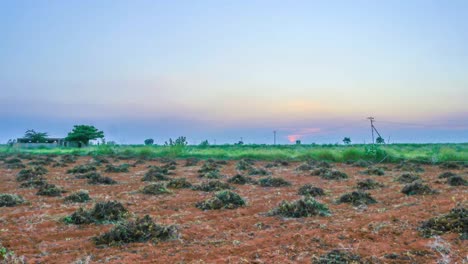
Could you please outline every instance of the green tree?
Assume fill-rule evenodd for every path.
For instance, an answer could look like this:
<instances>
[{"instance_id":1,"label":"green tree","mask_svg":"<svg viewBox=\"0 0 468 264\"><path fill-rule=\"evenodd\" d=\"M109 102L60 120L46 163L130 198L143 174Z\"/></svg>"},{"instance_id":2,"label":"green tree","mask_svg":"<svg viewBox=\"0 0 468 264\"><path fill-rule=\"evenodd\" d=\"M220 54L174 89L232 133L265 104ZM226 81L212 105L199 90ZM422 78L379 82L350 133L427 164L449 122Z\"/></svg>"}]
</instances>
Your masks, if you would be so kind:
<instances>
[{"instance_id":1,"label":"green tree","mask_svg":"<svg viewBox=\"0 0 468 264\"><path fill-rule=\"evenodd\" d=\"M198 145L201 147L208 147L210 145L208 141L209 140L205 140L203 141Z\"/></svg>"},{"instance_id":2,"label":"green tree","mask_svg":"<svg viewBox=\"0 0 468 264\"><path fill-rule=\"evenodd\" d=\"M148 140L147 138L144 142L145 145L153 145L154 144L154 140L150 138Z\"/></svg>"},{"instance_id":3,"label":"green tree","mask_svg":"<svg viewBox=\"0 0 468 264\"><path fill-rule=\"evenodd\" d=\"M93 126L87 125L75 125L74 128L68 135L65 139L66 141L75 142L79 143L79 148L83 145L88 145L89 141L92 140L100 138L104 138L104 132L99 130Z\"/></svg>"},{"instance_id":4,"label":"green tree","mask_svg":"<svg viewBox=\"0 0 468 264\"><path fill-rule=\"evenodd\" d=\"M383 138L379 136L379 137L376 138L376 143L379 144L384 144L385 142Z\"/></svg>"},{"instance_id":5,"label":"green tree","mask_svg":"<svg viewBox=\"0 0 468 264\"><path fill-rule=\"evenodd\" d=\"M351 144L351 139L349 137L345 137L343 140L343 143L347 145Z\"/></svg>"},{"instance_id":6,"label":"green tree","mask_svg":"<svg viewBox=\"0 0 468 264\"><path fill-rule=\"evenodd\" d=\"M24 138L29 140L30 142L35 143L42 143L46 142L48 134L43 132L36 132L35 130L31 129L25 132Z\"/></svg>"}]
</instances>

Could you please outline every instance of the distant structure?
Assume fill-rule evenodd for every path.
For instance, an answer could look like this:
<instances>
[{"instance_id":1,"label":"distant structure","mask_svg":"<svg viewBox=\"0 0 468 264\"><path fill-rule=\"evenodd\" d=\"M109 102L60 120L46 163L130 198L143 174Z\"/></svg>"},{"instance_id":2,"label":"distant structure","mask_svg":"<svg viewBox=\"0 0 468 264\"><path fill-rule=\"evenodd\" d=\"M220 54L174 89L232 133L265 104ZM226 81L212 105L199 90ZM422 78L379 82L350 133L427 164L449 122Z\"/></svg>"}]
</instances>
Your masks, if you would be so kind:
<instances>
[{"instance_id":1,"label":"distant structure","mask_svg":"<svg viewBox=\"0 0 468 264\"><path fill-rule=\"evenodd\" d=\"M76 147L78 146L76 142L71 142L67 141L63 138L46 138L44 142L38 143L33 143L30 139L26 138L17 138L16 142L13 146L20 148L42 148L69 147Z\"/></svg>"}]
</instances>

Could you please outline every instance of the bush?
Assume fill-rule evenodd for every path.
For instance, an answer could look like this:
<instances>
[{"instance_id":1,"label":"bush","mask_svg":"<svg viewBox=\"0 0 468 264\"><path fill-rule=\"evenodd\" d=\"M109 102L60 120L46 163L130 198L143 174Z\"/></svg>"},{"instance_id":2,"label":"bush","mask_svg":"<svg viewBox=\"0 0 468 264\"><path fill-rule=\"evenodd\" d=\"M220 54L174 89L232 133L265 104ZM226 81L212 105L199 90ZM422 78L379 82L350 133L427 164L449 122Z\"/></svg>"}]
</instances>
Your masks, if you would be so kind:
<instances>
[{"instance_id":1,"label":"bush","mask_svg":"<svg viewBox=\"0 0 468 264\"><path fill-rule=\"evenodd\" d=\"M417 195L430 194L434 194L437 192L433 190L429 187L430 186L424 184L420 181L415 181L411 183L406 185L405 185L401 192L407 195Z\"/></svg>"},{"instance_id":2,"label":"bush","mask_svg":"<svg viewBox=\"0 0 468 264\"><path fill-rule=\"evenodd\" d=\"M90 200L89 192L86 190L80 190L76 192L75 192L64 198L65 203L66 202L77 203L84 203Z\"/></svg>"},{"instance_id":3,"label":"bush","mask_svg":"<svg viewBox=\"0 0 468 264\"><path fill-rule=\"evenodd\" d=\"M86 165L78 165L71 169L67 171L67 173L72 174L82 173L86 173L94 171L96 171L97 168L93 165L88 165L84 164Z\"/></svg>"},{"instance_id":4,"label":"bush","mask_svg":"<svg viewBox=\"0 0 468 264\"><path fill-rule=\"evenodd\" d=\"M8 194L0 193L0 207L11 207L24 203L25 201L21 196L14 194Z\"/></svg>"},{"instance_id":5,"label":"bush","mask_svg":"<svg viewBox=\"0 0 468 264\"><path fill-rule=\"evenodd\" d=\"M348 193L343 195L339 198L338 203L350 203L355 206L373 204L377 203L377 202L369 193L358 191L354 191L350 193Z\"/></svg>"},{"instance_id":6,"label":"bush","mask_svg":"<svg viewBox=\"0 0 468 264\"><path fill-rule=\"evenodd\" d=\"M466 186L468 185L468 181L463 178L462 176L456 175L454 176L452 176L447 179L447 184L448 184L452 186Z\"/></svg>"},{"instance_id":7,"label":"bush","mask_svg":"<svg viewBox=\"0 0 468 264\"><path fill-rule=\"evenodd\" d=\"M385 175L385 171L381 168L373 167L371 167L361 172L362 174L371 175L381 176Z\"/></svg>"},{"instance_id":8,"label":"bush","mask_svg":"<svg viewBox=\"0 0 468 264\"><path fill-rule=\"evenodd\" d=\"M102 176L99 174L93 174L88 180L88 184L96 185L100 184L109 185L117 184L117 181L116 181L109 177L103 176Z\"/></svg>"},{"instance_id":9,"label":"bush","mask_svg":"<svg viewBox=\"0 0 468 264\"><path fill-rule=\"evenodd\" d=\"M129 221L118 224L108 232L93 238L94 243L97 245L111 245L109 246L120 245L126 243L145 242L150 241L154 243L170 240L178 238L179 234L176 226L172 225L168 226L164 226L154 223L149 215L146 215L142 218L138 218L134 221Z\"/></svg>"},{"instance_id":10,"label":"bush","mask_svg":"<svg viewBox=\"0 0 468 264\"><path fill-rule=\"evenodd\" d=\"M192 184L185 178L174 178L176 179L172 179L168 182L166 187L169 188L178 189L187 188L191 188L192 186Z\"/></svg>"},{"instance_id":11,"label":"bush","mask_svg":"<svg viewBox=\"0 0 468 264\"><path fill-rule=\"evenodd\" d=\"M325 195L325 193L323 189L318 187L315 187L309 184L306 184L299 188L298 193L299 195L310 196L314 197L317 196L321 196Z\"/></svg>"},{"instance_id":12,"label":"bush","mask_svg":"<svg viewBox=\"0 0 468 264\"><path fill-rule=\"evenodd\" d=\"M267 178L263 178L258 181L260 186L265 187L278 187L289 186L292 184L282 178L278 177L265 177Z\"/></svg>"},{"instance_id":13,"label":"bush","mask_svg":"<svg viewBox=\"0 0 468 264\"><path fill-rule=\"evenodd\" d=\"M409 173L405 173L400 176L396 178L396 181L402 183L411 183L418 180L421 180L421 177L417 175Z\"/></svg>"},{"instance_id":14,"label":"bush","mask_svg":"<svg viewBox=\"0 0 468 264\"><path fill-rule=\"evenodd\" d=\"M150 138L145 140L144 139L144 144L148 146L149 145L153 145L154 144L154 140Z\"/></svg>"},{"instance_id":15,"label":"bush","mask_svg":"<svg viewBox=\"0 0 468 264\"><path fill-rule=\"evenodd\" d=\"M315 264L362 264L364 263L359 255L352 254L348 252L337 250L332 250L326 254L314 259L312 263Z\"/></svg>"},{"instance_id":16,"label":"bush","mask_svg":"<svg viewBox=\"0 0 468 264\"><path fill-rule=\"evenodd\" d=\"M384 185L372 179L364 179L366 180L358 181L357 184L356 188L362 190L370 190L380 188L384 186Z\"/></svg>"},{"instance_id":17,"label":"bush","mask_svg":"<svg viewBox=\"0 0 468 264\"><path fill-rule=\"evenodd\" d=\"M320 203L311 197L307 196L305 198L291 202L286 201L282 201L277 208L270 211L267 215L272 216L278 215L286 217L298 218L303 217L307 217L319 215L320 216L328 216L331 214L328 208L325 204Z\"/></svg>"},{"instance_id":18,"label":"bush","mask_svg":"<svg viewBox=\"0 0 468 264\"><path fill-rule=\"evenodd\" d=\"M242 185L250 183L254 184L257 182L250 177L239 174L236 174L236 175L232 177L227 180L228 183L238 184Z\"/></svg>"},{"instance_id":19,"label":"bush","mask_svg":"<svg viewBox=\"0 0 468 264\"><path fill-rule=\"evenodd\" d=\"M163 194L167 194L171 193L165 186L164 184L158 183L153 183L142 188L141 191L141 192L145 194L158 195Z\"/></svg>"},{"instance_id":20,"label":"bush","mask_svg":"<svg viewBox=\"0 0 468 264\"><path fill-rule=\"evenodd\" d=\"M462 239L466 239L468 236L468 211L465 207L459 206L454 208L447 214L432 218L424 222L419 228L419 230L423 236L428 237L436 235L439 235L450 232L453 233L458 233Z\"/></svg>"},{"instance_id":21,"label":"bush","mask_svg":"<svg viewBox=\"0 0 468 264\"><path fill-rule=\"evenodd\" d=\"M53 197L62 196L60 195L66 191L63 190L59 187L53 184L48 184L48 183L46 184L41 186L36 194L37 195L45 196L49 196Z\"/></svg>"},{"instance_id":22,"label":"bush","mask_svg":"<svg viewBox=\"0 0 468 264\"><path fill-rule=\"evenodd\" d=\"M94 205L93 209L88 211L83 208L80 208L71 215L67 217L65 217L64 222L71 224L76 224L78 225L83 224L98 223L96 224L113 222L122 220L128 217L128 212L124 206L120 203L116 201L110 201L106 202L99 202Z\"/></svg>"},{"instance_id":23,"label":"bush","mask_svg":"<svg viewBox=\"0 0 468 264\"><path fill-rule=\"evenodd\" d=\"M197 203L196 207L203 210L208 210L229 209L234 209L240 207L245 206L245 200L241 196L234 192L228 190L224 190L216 193L213 198Z\"/></svg>"},{"instance_id":24,"label":"bush","mask_svg":"<svg viewBox=\"0 0 468 264\"><path fill-rule=\"evenodd\" d=\"M129 172L129 169L130 165L126 163L118 165L114 165L110 164L106 165L106 167L105 172L112 173L122 173Z\"/></svg>"},{"instance_id":25,"label":"bush","mask_svg":"<svg viewBox=\"0 0 468 264\"><path fill-rule=\"evenodd\" d=\"M227 183L222 182L217 180L211 180L213 181L204 182L199 185L196 185L191 188L194 190L209 192L218 191L224 190L233 189L235 189Z\"/></svg>"}]
</instances>

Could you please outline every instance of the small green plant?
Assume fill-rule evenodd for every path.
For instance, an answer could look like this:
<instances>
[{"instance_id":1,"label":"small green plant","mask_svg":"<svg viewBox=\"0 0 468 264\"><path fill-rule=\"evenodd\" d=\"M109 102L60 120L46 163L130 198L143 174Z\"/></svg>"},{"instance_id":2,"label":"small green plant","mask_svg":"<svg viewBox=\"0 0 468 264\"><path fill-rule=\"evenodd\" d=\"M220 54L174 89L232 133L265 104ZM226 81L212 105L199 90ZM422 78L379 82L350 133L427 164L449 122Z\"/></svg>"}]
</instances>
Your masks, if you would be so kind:
<instances>
[{"instance_id":1,"label":"small green plant","mask_svg":"<svg viewBox=\"0 0 468 264\"><path fill-rule=\"evenodd\" d=\"M307 196L301 199L291 202L286 201L282 201L279 206L267 213L267 215L272 216L280 215L281 216L295 218L315 216L330 216L331 214L330 210L329 210L328 206L317 201L313 197Z\"/></svg>"},{"instance_id":2,"label":"small green plant","mask_svg":"<svg viewBox=\"0 0 468 264\"><path fill-rule=\"evenodd\" d=\"M198 203L196 205L197 208L204 210L208 210L229 209L234 209L240 207L245 206L245 200L241 196L234 192L227 190L223 190L215 193L214 197Z\"/></svg>"},{"instance_id":3,"label":"small green plant","mask_svg":"<svg viewBox=\"0 0 468 264\"><path fill-rule=\"evenodd\" d=\"M364 205L374 204L378 202L368 193L360 191L356 191L342 195L337 202L340 203L350 203L355 206Z\"/></svg>"},{"instance_id":4,"label":"small green plant","mask_svg":"<svg viewBox=\"0 0 468 264\"><path fill-rule=\"evenodd\" d=\"M263 187L279 187L290 186L291 184L291 183L282 178L278 177L265 177L267 178L262 178L258 180L259 185Z\"/></svg>"},{"instance_id":5,"label":"small green plant","mask_svg":"<svg viewBox=\"0 0 468 264\"><path fill-rule=\"evenodd\" d=\"M194 158L190 158L186 159L186 161L185 166L187 167L196 166L198 164L199 160L200 159Z\"/></svg>"},{"instance_id":6,"label":"small green plant","mask_svg":"<svg viewBox=\"0 0 468 264\"><path fill-rule=\"evenodd\" d=\"M141 190L142 193L146 194L157 195L165 194L169 194L172 192L168 190L164 184L158 183L154 183L143 187Z\"/></svg>"},{"instance_id":7,"label":"small green plant","mask_svg":"<svg viewBox=\"0 0 468 264\"><path fill-rule=\"evenodd\" d=\"M168 226L164 226L154 223L150 216L147 215L142 218L138 218L134 221L128 221L118 224L108 232L93 238L94 243L97 245L107 245L112 246L130 243L152 241L150 242L156 243L169 240L177 239L179 235L177 227L173 225Z\"/></svg>"},{"instance_id":8,"label":"small green plant","mask_svg":"<svg viewBox=\"0 0 468 264\"><path fill-rule=\"evenodd\" d=\"M17 175L16 179L18 182L36 179L41 178L41 176L46 174L48 171L47 169L41 166L36 166L38 167L34 167L27 169L22 169Z\"/></svg>"},{"instance_id":9,"label":"small green plant","mask_svg":"<svg viewBox=\"0 0 468 264\"><path fill-rule=\"evenodd\" d=\"M325 193L323 189L318 187L315 187L309 184L305 184L299 188L298 193L300 195L316 197L317 196L321 196L325 195Z\"/></svg>"},{"instance_id":10,"label":"small green plant","mask_svg":"<svg viewBox=\"0 0 468 264\"><path fill-rule=\"evenodd\" d=\"M0 207L11 207L22 204L26 201L20 196L15 194L10 194L0 193Z\"/></svg>"},{"instance_id":11,"label":"small green plant","mask_svg":"<svg viewBox=\"0 0 468 264\"><path fill-rule=\"evenodd\" d=\"M64 198L64 201L68 203L84 203L91 200L89 194L90 193L86 190L80 190L76 192L75 192Z\"/></svg>"}]
</instances>

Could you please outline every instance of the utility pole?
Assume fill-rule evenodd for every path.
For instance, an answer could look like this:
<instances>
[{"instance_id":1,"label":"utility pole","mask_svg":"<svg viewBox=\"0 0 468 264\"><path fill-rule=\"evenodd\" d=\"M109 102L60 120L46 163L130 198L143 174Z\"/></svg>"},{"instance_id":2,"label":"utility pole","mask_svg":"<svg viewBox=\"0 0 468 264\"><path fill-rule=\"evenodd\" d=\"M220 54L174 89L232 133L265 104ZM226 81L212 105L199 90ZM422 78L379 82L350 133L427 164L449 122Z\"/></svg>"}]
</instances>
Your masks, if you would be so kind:
<instances>
[{"instance_id":1,"label":"utility pole","mask_svg":"<svg viewBox=\"0 0 468 264\"><path fill-rule=\"evenodd\" d=\"M274 145L276 145L276 130L273 131L274 137Z\"/></svg>"},{"instance_id":2,"label":"utility pole","mask_svg":"<svg viewBox=\"0 0 468 264\"><path fill-rule=\"evenodd\" d=\"M371 126L372 140L372 144L373 144L375 143L374 138L374 127L373 125L374 117L368 117L367 119L371 120L370 121Z\"/></svg>"}]
</instances>

